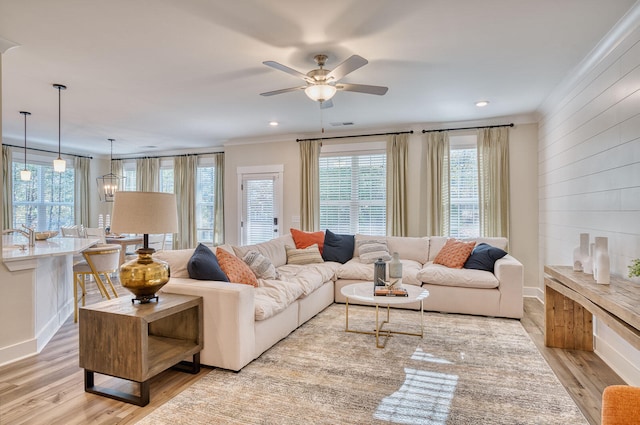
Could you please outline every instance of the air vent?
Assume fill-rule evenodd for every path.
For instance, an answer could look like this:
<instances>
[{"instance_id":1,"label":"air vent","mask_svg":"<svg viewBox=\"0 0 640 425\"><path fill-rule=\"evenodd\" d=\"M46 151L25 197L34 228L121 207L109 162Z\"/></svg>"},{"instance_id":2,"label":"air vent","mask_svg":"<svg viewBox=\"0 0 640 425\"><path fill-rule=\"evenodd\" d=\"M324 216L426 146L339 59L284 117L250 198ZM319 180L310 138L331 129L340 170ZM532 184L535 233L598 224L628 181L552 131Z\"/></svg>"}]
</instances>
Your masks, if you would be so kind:
<instances>
[{"instance_id":1,"label":"air vent","mask_svg":"<svg viewBox=\"0 0 640 425\"><path fill-rule=\"evenodd\" d=\"M352 122L333 122L332 121L331 126L336 126L334 127L341 126L350 126L355 124Z\"/></svg>"}]
</instances>

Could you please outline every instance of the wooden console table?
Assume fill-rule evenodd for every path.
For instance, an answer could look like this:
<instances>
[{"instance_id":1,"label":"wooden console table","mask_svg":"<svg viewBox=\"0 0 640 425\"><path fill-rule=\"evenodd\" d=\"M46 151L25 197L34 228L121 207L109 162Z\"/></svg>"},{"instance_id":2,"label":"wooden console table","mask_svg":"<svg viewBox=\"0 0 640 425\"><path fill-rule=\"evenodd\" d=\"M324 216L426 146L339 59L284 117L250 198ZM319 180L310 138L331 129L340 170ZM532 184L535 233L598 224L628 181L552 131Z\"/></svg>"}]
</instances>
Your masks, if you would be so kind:
<instances>
[{"instance_id":1,"label":"wooden console table","mask_svg":"<svg viewBox=\"0 0 640 425\"><path fill-rule=\"evenodd\" d=\"M180 369L192 373L199 373L199 354L203 346L203 304L202 297L161 293L157 301L144 304L132 303L131 297L122 297L80 308L79 331L79 366L85 369L85 391L142 406L149 404L149 379L172 366L187 362L180 362L188 356L193 356L193 362ZM127 394L113 389L95 387L94 382L94 372L134 381L140 383L140 395Z\"/></svg>"},{"instance_id":2,"label":"wooden console table","mask_svg":"<svg viewBox=\"0 0 640 425\"><path fill-rule=\"evenodd\" d=\"M593 351L593 319L594 315L637 349L640 349L640 293L640 286L626 280L612 276L609 285L597 284L591 275L580 272L574 272L571 266L545 266L545 344L549 347Z\"/></svg>"}]
</instances>

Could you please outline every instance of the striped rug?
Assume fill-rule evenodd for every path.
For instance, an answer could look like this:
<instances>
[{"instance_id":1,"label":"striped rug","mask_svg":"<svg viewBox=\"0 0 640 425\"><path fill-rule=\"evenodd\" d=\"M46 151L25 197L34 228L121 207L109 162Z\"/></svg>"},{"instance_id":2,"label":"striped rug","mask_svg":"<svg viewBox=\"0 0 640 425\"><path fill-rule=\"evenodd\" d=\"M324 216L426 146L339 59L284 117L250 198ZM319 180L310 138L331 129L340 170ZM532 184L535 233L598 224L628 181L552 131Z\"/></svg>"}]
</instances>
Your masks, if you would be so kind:
<instances>
[{"instance_id":1,"label":"striped rug","mask_svg":"<svg viewBox=\"0 0 640 425\"><path fill-rule=\"evenodd\" d=\"M391 337L384 349L375 348L375 336L345 332L345 305L334 304L273 347L238 373L215 369L178 396L161 406L138 423L143 425L216 424L451 424L587 424L583 416L536 348L518 320L425 313L425 338L401 335ZM419 311L391 310L391 325L398 330L419 331ZM371 330L376 312L372 307L350 306L350 328Z\"/></svg>"}]
</instances>

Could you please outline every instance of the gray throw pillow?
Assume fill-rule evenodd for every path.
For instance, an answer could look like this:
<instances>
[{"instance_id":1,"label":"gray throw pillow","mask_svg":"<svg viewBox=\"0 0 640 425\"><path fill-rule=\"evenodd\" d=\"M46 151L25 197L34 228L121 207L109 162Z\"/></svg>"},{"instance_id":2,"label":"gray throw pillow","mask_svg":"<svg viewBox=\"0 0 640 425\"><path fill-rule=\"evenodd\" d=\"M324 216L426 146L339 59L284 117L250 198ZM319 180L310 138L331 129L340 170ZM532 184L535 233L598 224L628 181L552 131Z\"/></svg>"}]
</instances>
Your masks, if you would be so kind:
<instances>
[{"instance_id":1,"label":"gray throw pillow","mask_svg":"<svg viewBox=\"0 0 640 425\"><path fill-rule=\"evenodd\" d=\"M259 252L254 250L250 250L244 255L242 259L250 268L256 276L257 278L266 279L278 279L279 275L273 264L269 259Z\"/></svg>"}]
</instances>

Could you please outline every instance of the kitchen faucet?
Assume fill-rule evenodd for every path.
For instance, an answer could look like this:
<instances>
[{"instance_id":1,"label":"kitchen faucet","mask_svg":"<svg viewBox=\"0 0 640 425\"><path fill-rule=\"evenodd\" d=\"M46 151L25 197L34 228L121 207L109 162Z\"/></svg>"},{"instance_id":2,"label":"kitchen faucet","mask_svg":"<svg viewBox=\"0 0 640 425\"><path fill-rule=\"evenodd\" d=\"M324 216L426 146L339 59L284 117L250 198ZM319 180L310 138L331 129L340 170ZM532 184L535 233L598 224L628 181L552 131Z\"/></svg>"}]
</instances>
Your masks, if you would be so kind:
<instances>
[{"instance_id":1,"label":"kitchen faucet","mask_svg":"<svg viewBox=\"0 0 640 425\"><path fill-rule=\"evenodd\" d=\"M2 231L3 234L18 233L19 233L28 238L29 244L30 248L31 247L35 246L35 231L32 229L23 224L22 223L22 227L27 230L26 231L21 229L7 229Z\"/></svg>"}]
</instances>

